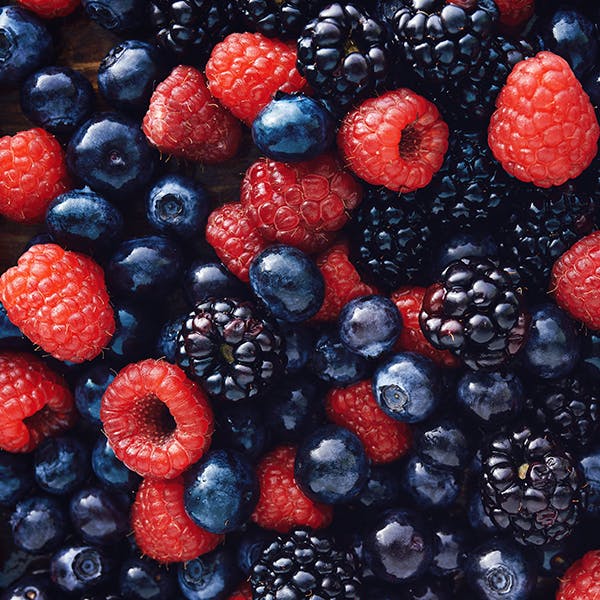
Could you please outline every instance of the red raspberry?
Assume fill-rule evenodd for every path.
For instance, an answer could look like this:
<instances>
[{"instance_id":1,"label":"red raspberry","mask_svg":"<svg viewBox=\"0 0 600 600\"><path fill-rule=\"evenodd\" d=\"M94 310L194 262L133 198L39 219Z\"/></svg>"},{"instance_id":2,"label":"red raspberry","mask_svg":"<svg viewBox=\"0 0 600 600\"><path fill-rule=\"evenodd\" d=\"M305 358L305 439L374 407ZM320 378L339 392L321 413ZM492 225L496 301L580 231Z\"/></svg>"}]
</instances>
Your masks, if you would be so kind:
<instances>
[{"instance_id":1,"label":"red raspberry","mask_svg":"<svg viewBox=\"0 0 600 600\"><path fill-rule=\"evenodd\" d=\"M348 256L349 251L347 242L339 242L323 253L317 259L317 264L323 276L325 283L325 296L324 301L318 313L313 317L313 321L329 322L337 319L342 309L349 301L358 297L378 293L375 288L363 282Z\"/></svg>"},{"instance_id":2,"label":"red raspberry","mask_svg":"<svg viewBox=\"0 0 600 600\"><path fill-rule=\"evenodd\" d=\"M588 551L582 558L572 564L564 575L560 580L560 584L556 596L556 600L597 600L600 596L600 550Z\"/></svg>"},{"instance_id":3,"label":"red raspberry","mask_svg":"<svg viewBox=\"0 0 600 600\"><path fill-rule=\"evenodd\" d=\"M229 270L241 280L247 282L249 278L249 268L252 260L269 245L261 236L253 223L248 217L244 208L240 203L229 203L216 208L209 216L206 229L206 240L214 249L219 258Z\"/></svg>"},{"instance_id":4,"label":"red raspberry","mask_svg":"<svg viewBox=\"0 0 600 600\"><path fill-rule=\"evenodd\" d=\"M177 66L165 80L158 85L151 98L149 108L144 118L142 128L149 141L162 152L191 160L211 164L223 162L233 157L237 152L241 139L241 127L239 122L216 102L209 92L202 73L190 66Z\"/></svg>"},{"instance_id":5,"label":"red raspberry","mask_svg":"<svg viewBox=\"0 0 600 600\"><path fill-rule=\"evenodd\" d=\"M277 39L270 39L259 33L232 33L215 46L206 67L206 75L211 93L216 98L238 118L250 126L257 115L271 100L277 91L292 93L300 91L306 86L306 82L296 69L296 45L289 45Z\"/></svg>"},{"instance_id":6,"label":"red raspberry","mask_svg":"<svg viewBox=\"0 0 600 600\"><path fill-rule=\"evenodd\" d=\"M130 469L145 477L168 479L174 478L199 459L210 445L213 428L213 415L205 394L197 384L188 379L183 371L177 366L164 361L149 359L127 366L118 373L103 395L100 414L106 435L117 457Z\"/></svg>"},{"instance_id":7,"label":"red raspberry","mask_svg":"<svg viewBox=\"0 0 600 600\"><path fill-rule=\"evenodd\" d=\"M425 337L420 327L419 316L426 291L426 288L405 286L400 288L392 294L391 299L395 303L402 318L403 326L395 348L398 351L405 351L418 353L430 359L441 367L450 368L460 367L460 360L448 351L437 349L431 345Z\"/></svg>"},{"instance_id":8,"label":"red raspberry","mask_svg":"<svg viewBox=\"0 0 600 600\"><path fill-rule=\"evenodd\" d=\"M588 96L564 59L550 52L542 51L534 57L517 63L510 74L496 101L496 110L492 116L488 131L488 142L494 155L508 173L520 180L545 188L560 185L582 173L590 164L597 152L597 143L600 131L593 107Z\"/></svg>"},{"instance_id":9,"label":"red raspberry","mask_svg":"<svg viewBox=\"0 0 600 600\"><path fill-rule=\"evenodd\" d=\"M65 250L56 244L39 244L33 246L19 258L17 266L8 269L0 278L0 300L6 309L9 319L34 343L59 360L79 363L97 357L108 343L115 329L114 313L110 305L102 268L87 255Z\"/></svg>"},{"instance_id":10,"label":"red raspberry","mask_svg":"<svg viewBox=\"0 0 600 600\"><path fill-rule=\"evenodd\" d=\"M253 164L246 173L241 188L241 202L262 236L267 240L294 246L306 252L319 251L329 244L334 233L343 227L349 219L349 212L359 204L362 196L362 189L353 176L346 172L337 158L329 153L312 160L293 164L286 164L263 158Z\"/></svg>"},{"instance_id":11,"label":"red raspberry","mask_svg":"<svg viewBox=\"0 0 600 600\"><path fill-rule=\"evenodd\" d=\"M70 183L65 160L65 153L57 140L43 129L35 128L0 138L0 214L12 220L23 222L35 222L42 221L49 203L56 197L69 189Z\"/></svg>"},{"instance_id":12,"label":"red raspberry","mask_svg":"<svg viewBox=\"0 0 600 600\"><path fill-rule=\"evenodd\" d=\"M557 260L553 268L550 289L554 294L557 304L576 319L582 322L592 330L600 330L600 231L596 231L578 241Z\"/></svg>"},{"instance_id":13,"label":"red raspberry","mask_svg":"<svg viewBox=\"0 0 600 600\"><path fill-rule=\"evenodd\" d=\"M365 101L358 108L346 115L338 132L338 145L352 171L369 183L384 186L392 190L406 193L426 186L442 165L448 146L448 128L434 104L408 89L399 89Z\"/></svg>"},{"instance_id":14,"label":"red raspberry","mask_svg":"<svg viewBox=\"0 0 600 600\"><path fill-rule=\"evenodd\" d=\"M275 530L282 533L287 532L297 526L304 526L316 529L328 526L332 522L333 511L331 506L317 503L306 497L297 485L294 478L294 468L296 449L292 446L280 446L263 456L257 467L257 472L260 488L260 495L258 503L251 519L261 527Z\"/></svg>"},{"instance_id":15,"label":"red raspberry","mask_svg":"<svg viewBox=\"0 0 600 600\"><path fill-rule=\"evenodd\" d=\"M73 12L80 4L80 0L18 0L19 4L35 13L43 18L52 18L65 16Z\"/></svg>"},{"instance_id":16,"label":"red raspberry","mask_svg":"<svg viewBox=\"0 0 600 600\"><path fill-rule=\"evenodd\" d=\"M511 28L517 27L527 22L533 15L535 0L494 0L500 12L500 23Z\"/></svg>"},{"instance_id":17,"label":"red raspberry","mask_svg":"<svg viewBox=\"0 0 600 600\"><path fill-rule=\"evenodd\" d=\"M249 583L245 582L227 599L230 600L252 600L252 591L251 587Z\"/></svg>"},{"instance_id":18,"label":"red raspberry","mask_svg":"<svg viewBox=\"0 0 600 600\"><path fill-rule=\"evenodd\" d=\"M385 414L377 404L373 394L371 380L365 380L344 388L332 388L326 396L326 409L329 419L334 423L348 429L357 435L363 444L366 453L374 463L387 463L396 460L408 452L412 443L412 431L410 425L398 421Z\"/></svg>"},{"instance_id":19,"label":"red raspberry","mask_svg":"<svg viewBox=\"0 0 600 600\"><path fill-rule=\"evenodd\" d=\"M75 423L77 414L72 395L66 382L37 357L27 353L4 351L0 353L0 448L10 452L29 452L36 448L45 438L55 435L69 428Z\"/></svg>"},{"instance_id":20,"label":"red raspberry","mask_svg":"<svg viewBox=\"0 0 600 600\"><path fill-rule=\"evenodd\" d=\"M196 525L184 510L184 485L182 476L171 480L144 479L138 490L132 507L131 521L136 542L143 554L161 563L181 562L191 560L216 548L224 536L211 533Z\"/></svg>"}]
</instances>

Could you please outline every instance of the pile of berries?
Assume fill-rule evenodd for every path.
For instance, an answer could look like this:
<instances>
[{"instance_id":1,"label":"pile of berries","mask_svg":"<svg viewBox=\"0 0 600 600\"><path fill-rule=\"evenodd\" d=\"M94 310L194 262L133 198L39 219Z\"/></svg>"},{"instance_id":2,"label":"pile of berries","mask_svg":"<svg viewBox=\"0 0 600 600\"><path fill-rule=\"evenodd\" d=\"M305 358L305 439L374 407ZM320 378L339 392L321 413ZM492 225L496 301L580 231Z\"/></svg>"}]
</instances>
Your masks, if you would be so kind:
<instances>
[{"instance_id":1,"label":"pile of berries","mask_svg":"<svg viewBox=\"0 0 600 600\"><path fill-rule=\"evenodd\" d=\"M600 11L597 2L544 0L19 0L0 6L0 106L20 94L20 108L32 127L0 138L0 231L27 242L15 263L0 256L0 600L172 600L451 600L597 600L600 596L600 129ZM97 82L54 59L63 31L75 25L115 44L97 66ZM222 193L234 179L236 195Z\"/></svg>"}]
</instances>

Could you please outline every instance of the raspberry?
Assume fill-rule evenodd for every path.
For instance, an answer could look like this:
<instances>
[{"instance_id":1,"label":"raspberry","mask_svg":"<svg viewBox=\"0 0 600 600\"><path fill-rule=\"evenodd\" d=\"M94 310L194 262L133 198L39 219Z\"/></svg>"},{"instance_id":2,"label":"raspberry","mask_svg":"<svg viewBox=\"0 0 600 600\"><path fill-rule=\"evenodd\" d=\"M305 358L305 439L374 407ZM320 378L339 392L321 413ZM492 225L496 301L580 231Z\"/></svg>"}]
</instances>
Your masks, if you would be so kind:
<instances>
[{"instance_id":1,"label":"raspberry","mask_svg":"<svg viewBox=\"0 0 600 600\"><path fill-rule=\"evenodd\" d=\"M578 241L557 260L553 267L550 288L554 295L558 305L576 319L582 322L592 330L600 330L600 295L598 291L600 287L600 231L596 231Z\"/></svg>"},{"instance_id":2,"label":"raspberry","mask_svg":"<svg viewBox=\"0 0 600 600\"><path fill-rule=\"evenodd\" d=\"M402 318L403 326L395 348L398 351L405 351L418 353L430 359L441 367L450 368L460 366L460 360L446 350L438 350L427 341L421 329L419 321L419 316L426 288L405 286L400 288L392 294L391 299L396 305Z\"/></svg>"},{"instance_id":3,"label":"raspberry","mask_svg":"<svg viewBox=\"0 0 600 600\"><path fill-rule=\"evenodd\" d=\"M246 283L249 279L249 269L251 261L269 245L261 236L247 214L243 206L239 203L229 203L216 208L209 216L206 229L206 240L214 249L219 258L232 273Z\"/></svg>"},{"instance_id":4,"label":"raspberry","mask_svg":"<svg viewBox=\"0 0 600 600\"><path fill-rule=\"evenodd\" d=\"M518 27L528 21L533 16L535 0L494 0L500 12L500 23L508 27Z\"/></svg>"},{"instance_id":5,"label":"raspberry","mask_svg":"<svg viewBox=\"0 0 600 600\"><path fill-rule=\"evenodd\" d=\"M358 297L377 293L376 288L364 283L349 258L349 250L347 242L339 242L323 253L317 259L317 264L323 276L325 283L325 296L324 301L318 313L313 317L313 321L336 321L343 307L350 301Z\"/></svg>"},{"instance_id":6,"label":"raspberry","mask_svg":"<svg viewBox=\"0 0 600 600\"><path fill-rule=\"evenodd\" d=\"M594 600L600 597L600 550L588 551L582 558L572 564L560 580L560 585L556 596L556 600Z\"/></svg>"},{"instance_id":7,"label":"raspberry","mask_svg":"<svg viewBox=\"0 0 600 600\"><path fill-rule=\"evenodd\" d=\"M19 4L43 18L52 18L65 16L73 12L80 4L80 0L18 0Z\"/></svg>"},{"instance_id":8,"label":"raspberry","mask_svg":"<svg viewBox=\"0 0 600 600\"><path fill-rule=\"evenodd\" d=\"M565 60L559 56L543 50L534 57L517 63L510 74L496 101L496 110L492 115L488 131L488 142L494 155L508 173L520 180L545 188L559 185L581 174L590 164L597 152L597 145L600 129L591 102Z\"/></svg>"},{"instance_id":9,"label":"raspberry","mask_svg":"<svg viewBox=\"0 0 600 600\"><path fill-rule=\"evenodd\" d=\"M8 269L0 278L0 300L6 309L9 319L34 343L59 360L78 363L95 358L108 343L115 329L115 321L105 284L103 270L94 260L82 254L66 250L55 244L39 244L33 246L19 258L17 266Z\"/></svg>"},{"instance_id":10,"label":"raspberry","mask_svg":"<svg viewBox=\"0 0 600 600\"><path fill-rule=\"evenodd\" d=\"M257 467L257 475L260 487L260 495L258 503L251 519L261 527L284 533L297 526L306 526L316 529L328 526L332 522L333 512L331 506L314 502L304 495L294 480L294 467L296 452L296 448L289 446L280 446L263 456Z\"/></svg>"},{"instance_id":11,"label":"raspberry","mask_svg":"<svg viewBox=\"0 0 600 600\"><path fill-rule=\"evenodd\" d=\"M443 164L444 155L448 147L448 128L434 104L410 90L402 88L367 100L344 118L338 134L338 144L351 170L367 182L376 185L382 185L392 190L404 193L425 187Z\"/></svg>"},{"instance_id":12,"label":"raspberry","mask_svg":"<svg viewBox=\"0 0 600 600\"><path fill-rule=\"evenodd\" d=\"M248 582L244 582L227 600L252 600L252 592L250 584Z\"/></svg>"},{"instance_id":13,"label":"raspberry","mask_svg":"<svg viewBox=\"0 0 600 600\"><path fill-rule=\"evenodd\" d=\"M215 46L206 67L206 75L210 91L230 112L250 126L257 115L271 100L277 91L292 93L301 91L307 83L296 70L296 47L275 39L270 39L259 33L233 33Z\"/></svg>"},{"instance_id":14,"label":"raspberry","mask_svg":"<svg viewBox=\"0 0 600 600\"><path fill-rule=\"evenodd\" d=\"M162 152L194 161L198 161L210 164L223 162L233 157L237 152L241 139L241 127L238 121L212 98L201 72L192 67L180 65L174 68L170 75L158 85L151 98L149 108L144 118L142 128L149 141Z\"/></svg>"},{"instance_id":15,"label":"raspberry","mask_svg":"<svg viewBox=\"0 0 600 600\"><path fill-rule=\"evenodd\" d=\"M100 415L106 435L117 457L130 469L145 477L171 479L181 474L185 469L198 460L209 446L213 430L213 415L209 404L202 390L177 366L164 361L148 359L127 366L118 373L103 395Z\"/></svg>"},{"instance_id":16,"label":"raspberry","mask_svg":"<svg viewBox=\"0 0 600 600\"><path fill-rule=\"evenodd\" d=\"M36 448L45 438L55 435L71 427L75 422L77 413L72 395L66 382L43 362L34 355L18 352L2 351L0 355L0 448L10 452L29 452Z\"/></svg>"},{"instance_id":17,"label":"raspberry","mask_svg":"<svg viewBox=\"0 0 600 600\"><path fill-rule=\"evenodd\" d=\"M186 561L191 560L216 548L224 536L211 533L196 525L186 513L184 507L184 485L182 476L169 481L149 479L145 479L138 489L131 513L131 521L136 542L142 552L158 562L167 563Z\"/></svg>"},{"instance_id":18,"label":"raspberry","mask_svg":"<svg viewBox=\"0 0 600 600\"><path fill-rule=\"evenodd\" d=\"M359 204L362 196L361 187L350 174L344 171L339 161L334 155L327 154L310 161L293 164L286 164L263 158L253 164L246 173L241 187L241 202L262 236L267 240L294 246L306 252L319 251L329 244L333 234L344 226L349 219L349 212Z\"/></svg>"},{"instance_id":19,"label":"raspberry","mask_svg":"<svg viewBox=\"0 0 600 600\"><path fill-rule=\"evenodd\" d=\"M412 431L409 425L394 419L385 414L377 404L374 397L370 380L365 380L344 388L332 388L326 396L326 411L330 420L340 426L347 428L358 436L365 448L365 452L374 463L387 463L396 460L407 453L412 443Z\"/></svg>"},{"instance_id":20,"label":"raspberry","mask_svg":"<svg viewBox=\"0 0 600 600\"><path fill-rule=\"evenodd\" d=\"M49 203L56 197L69 189L70 183L65 160L65 154L59 143L51 134L39 128L20 132L14 135L0 138L0 214L12 220L23 222L35 222L42 221Z\"/></svg>"}]
</instances>

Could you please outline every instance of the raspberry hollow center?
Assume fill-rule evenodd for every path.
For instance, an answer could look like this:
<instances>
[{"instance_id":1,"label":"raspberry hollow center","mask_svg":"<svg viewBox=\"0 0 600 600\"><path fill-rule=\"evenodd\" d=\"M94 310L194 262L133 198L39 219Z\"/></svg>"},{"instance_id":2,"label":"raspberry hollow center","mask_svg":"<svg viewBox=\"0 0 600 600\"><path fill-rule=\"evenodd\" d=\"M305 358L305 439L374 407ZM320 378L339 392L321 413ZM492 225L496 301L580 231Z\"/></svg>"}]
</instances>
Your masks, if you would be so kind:
<instances>
[{"instance_id":1,"label":"raspberry hollow center","mask_svg":"<svg viewBox=\"0 0 600 600\"><path fill-rule=\"evenodd\" d=\"M157 443L164 443L172 436L175 431L177 426L175 420L166 404L157 397L152 395L141 399L133 409L133 417L137 423L140 430L144 432L146 437Z\"/></svg>"},{"instance_id":2,"label":"raspberry hollow center","mask_svg":"<svg viewBox=\"0 0 600 600\"><path fill-rule=\"evenodd\" d=\"M402 131L399 146L399 152L402 159L407 160L416 159L419 154L419 150L421 143L421 135L414 125L409 125Z\"/></svg>"}]
</instances>

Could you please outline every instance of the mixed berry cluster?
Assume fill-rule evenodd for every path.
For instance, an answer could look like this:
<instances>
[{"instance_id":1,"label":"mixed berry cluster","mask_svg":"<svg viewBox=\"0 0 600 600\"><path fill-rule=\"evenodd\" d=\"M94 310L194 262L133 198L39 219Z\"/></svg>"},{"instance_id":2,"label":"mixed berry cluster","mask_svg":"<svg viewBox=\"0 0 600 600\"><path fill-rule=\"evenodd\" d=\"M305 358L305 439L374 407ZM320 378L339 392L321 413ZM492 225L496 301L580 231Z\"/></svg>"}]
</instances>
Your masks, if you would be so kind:
<instances>
[{"instance_id":1,"label":"mixed berry cluster","mask_svg":"<svg viewBox=\"0 0 600 600\"><path fill-rule=\"evenodd\" d=\"M0 600L305 600L500 600L596 600L600 595L600 133L600 9L586 0L80 0L20 0L0 6L0 105L20 94L20 108L33 127L0 137L0 230L27 242L15 264L0 256ZM98 63L95 85L60 59L61 34L75 23L113 46Z\"/></svg>"}]
</instances>

